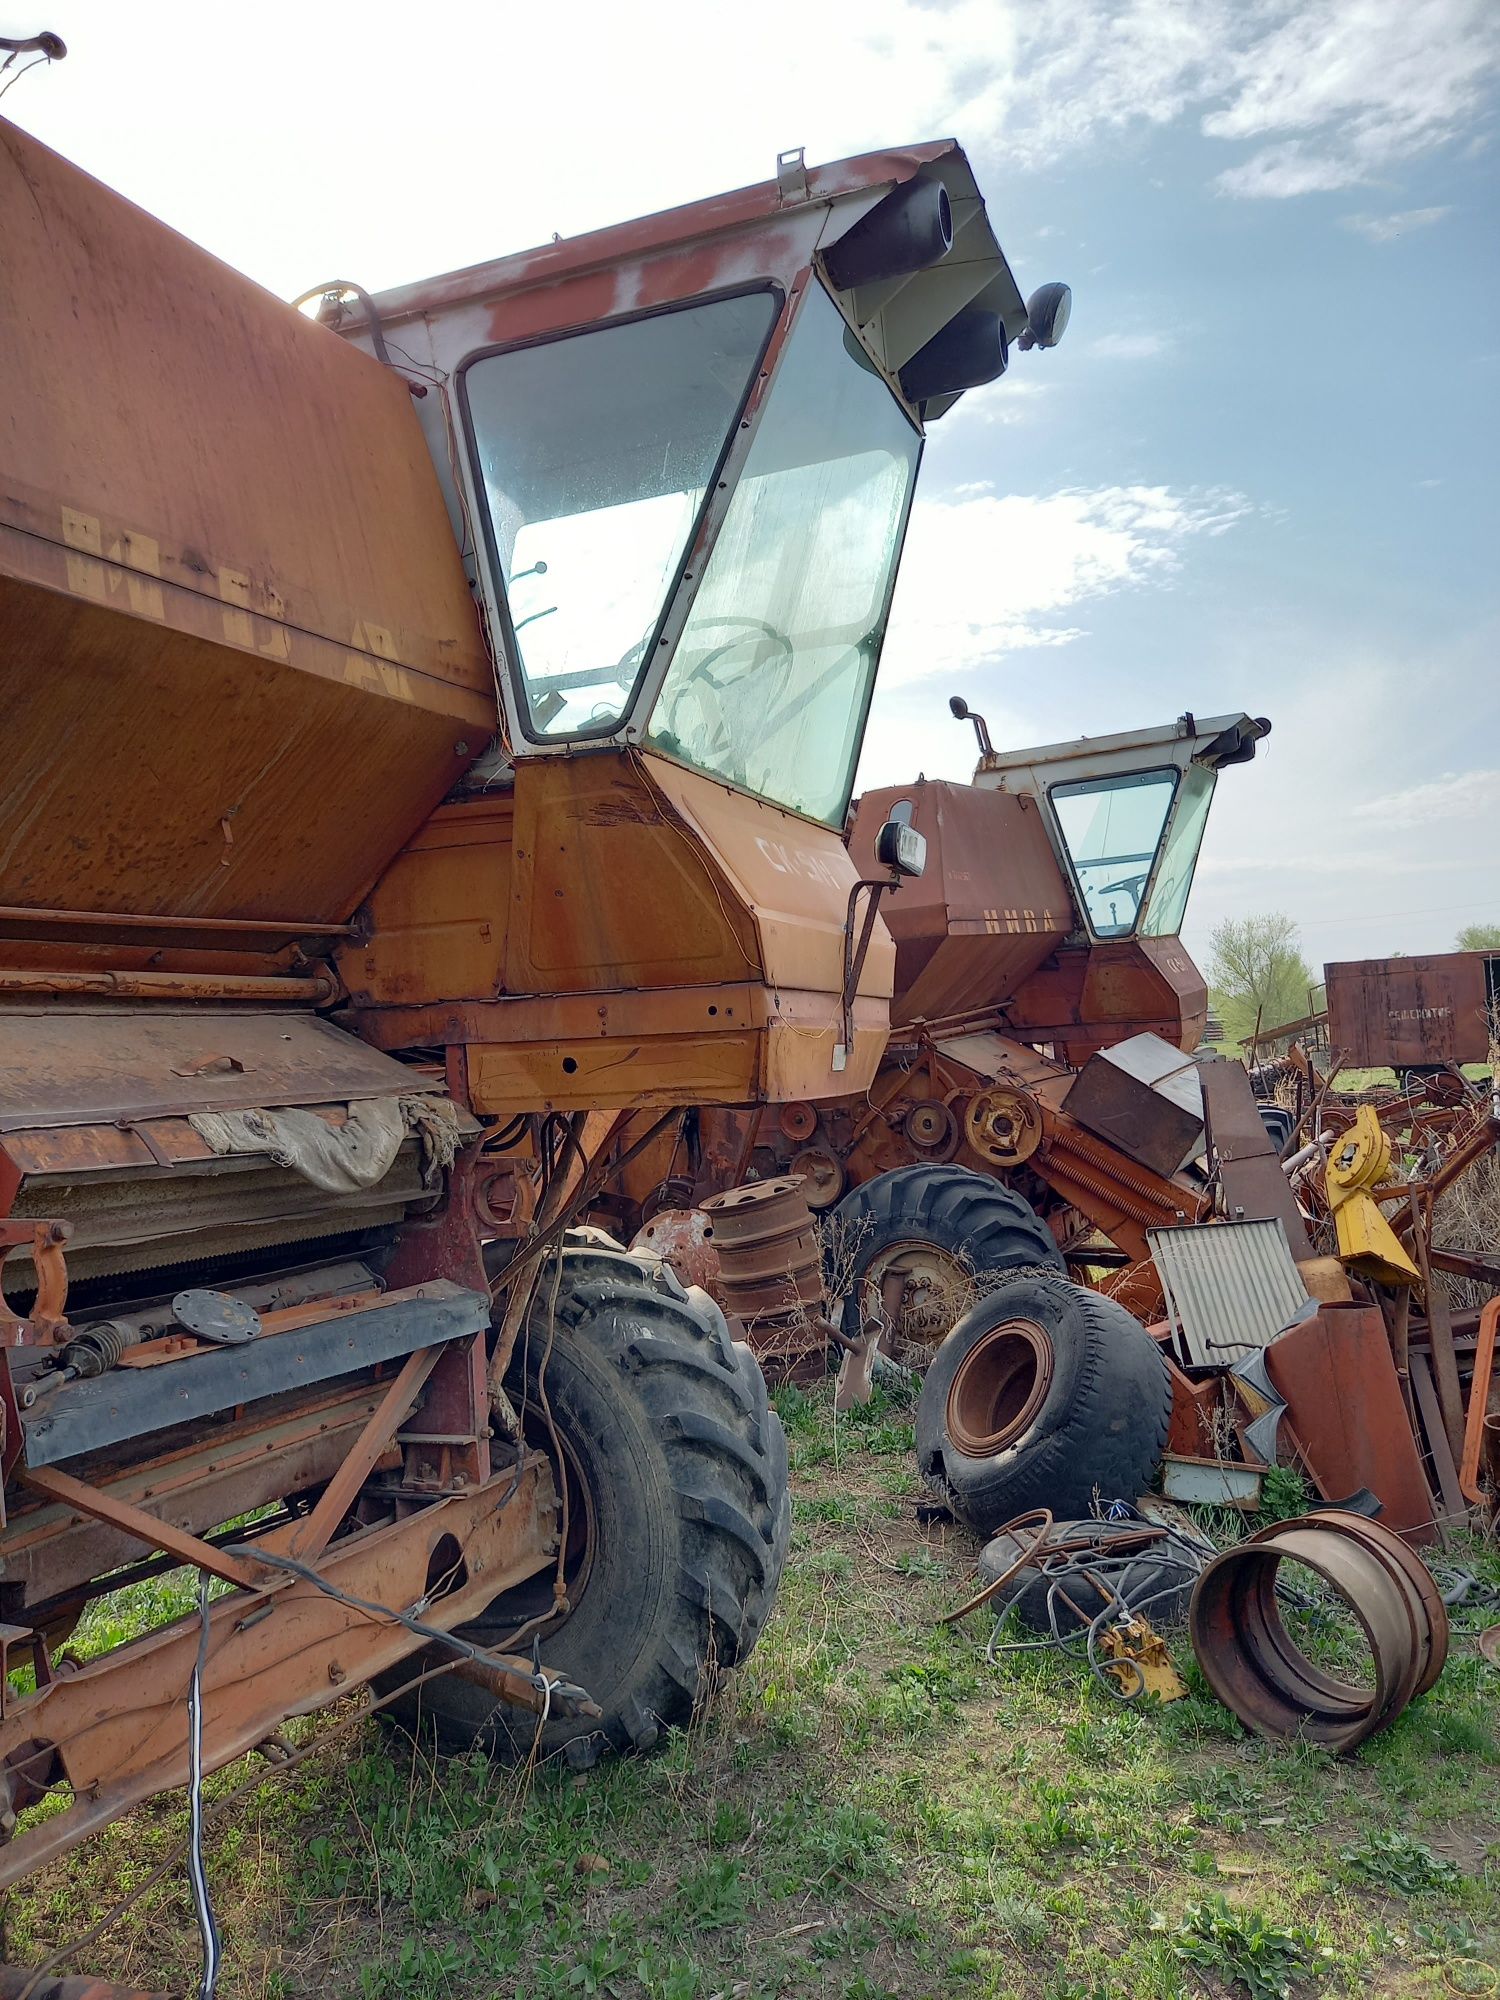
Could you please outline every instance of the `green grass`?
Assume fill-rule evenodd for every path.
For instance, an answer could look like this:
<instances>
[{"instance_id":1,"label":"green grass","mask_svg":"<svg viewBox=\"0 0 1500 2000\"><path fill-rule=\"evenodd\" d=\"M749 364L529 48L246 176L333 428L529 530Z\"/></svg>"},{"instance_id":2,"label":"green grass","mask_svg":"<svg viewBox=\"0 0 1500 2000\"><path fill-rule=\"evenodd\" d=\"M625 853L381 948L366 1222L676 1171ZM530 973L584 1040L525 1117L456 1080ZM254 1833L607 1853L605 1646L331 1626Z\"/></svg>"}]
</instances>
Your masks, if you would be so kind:
<instances>
[{"instance_id":1,"label":"green grass","mask_svg":"<svg viewBox=\"0 0 1500 2000\"><path fill-rule=\"evenodd\" d=\"M1377 1088L1396 1088L1398 1081L1397 1072L1389 1067L1343 1068L1334 1079L1334 1088L1341 1093L1358 1093ZM1462 1075L1471 1082L1487 1082L1493 1073L1487 1063L1461 1065Z\"/></svg>"},{"instance_id":2,"label":"green grass","mask_svg":"<svg viewBox=\"0 0 1500 2000\"><path fill-rule=\"evenodd\" d=\"M1496 1678L1461 1631L1440 1687L1350 1762L1251 1741L1209 1696L1176 1634L1192 1694L1160 1710L1122 1709L1071 1664L1033 1653L985 1665L983 1617L957 1630L935 1622L966 1590L977 1545L957 1528L917 1523L908 1402L883 1392L868 1409L835 1419L826 1393L781 1392L794 1465L794 1545L776 1615L748 1666L726 1682L709 1715L652 1759L612 1762L584 1777L544 1768L529 1777L470 1758L436 1763L370 1722L257 1791L213 1827L208 1864L227 1945L224 2000L352 1994L358 2000L711 2000L931 2000L950 1995L1041 2000L1267 2000L1279 1996L1500 1993L1500 1792ZM146 1806L8 1897L5 1950L24 1962L84 1928L113 1896L169 1854L184 1825L180 1796ZM197 1943L180 1870L86 1958L85 1969L126 1982L192 1989ZM246 1775L242 1765L210 1782L219 1797ZM95 1620L123 1629L127 1608L106 1605ZM1469 1560L1500 1584L1493 1551Z\"/></svg>"}]
</instances>

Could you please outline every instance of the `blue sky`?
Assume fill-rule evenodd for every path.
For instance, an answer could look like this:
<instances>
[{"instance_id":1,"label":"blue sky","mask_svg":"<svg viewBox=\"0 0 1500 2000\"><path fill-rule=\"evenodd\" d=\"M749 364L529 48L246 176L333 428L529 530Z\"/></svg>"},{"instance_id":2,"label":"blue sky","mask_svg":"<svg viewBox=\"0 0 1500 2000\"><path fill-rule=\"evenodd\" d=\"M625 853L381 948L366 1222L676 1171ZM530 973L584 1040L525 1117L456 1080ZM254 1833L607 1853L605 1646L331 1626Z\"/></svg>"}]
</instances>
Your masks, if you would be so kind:
<instances>
[{"instance_id":1,"label":"blue sky","mask_svg":"<svg viewBox=\"0 0 1500 2000\"><path fill-rule=\"evenodd\" d=\"M593 6L265 4L255 10L59 0L42 11L0 0L0 29L61 31L71 54L12 89L2 111L283 296L335 274L377 288L767 176L779 148L803 143L811 160L952 132L967 146L1023 291L1056 276L1074 285L1074 320L1059 350L1029 355L935 426L862 773L865 783L968 773L973 738L947 715L947 695L962 691L1008 746L1240 708L1271 716L1275 732L1255 765L1224 776L1187 925L1195 950L1222 914L1280 907L1297 919L1309 960L1448 948L1461 923L1500 918L1500 599L1495 468L1500 432L1499 0L1039 0L867 1L764 0L753 12L671 2Z\"/></svg>"}]
</instances>

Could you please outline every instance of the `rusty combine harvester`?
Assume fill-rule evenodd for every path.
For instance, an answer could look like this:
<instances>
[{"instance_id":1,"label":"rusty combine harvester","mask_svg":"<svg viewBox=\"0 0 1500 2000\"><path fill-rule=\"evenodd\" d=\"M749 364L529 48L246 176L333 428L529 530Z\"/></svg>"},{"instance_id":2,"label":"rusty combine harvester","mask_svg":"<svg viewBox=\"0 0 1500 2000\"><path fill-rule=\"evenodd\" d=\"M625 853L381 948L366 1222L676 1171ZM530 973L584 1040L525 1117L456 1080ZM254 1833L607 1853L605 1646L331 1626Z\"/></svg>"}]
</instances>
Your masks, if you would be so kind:
<instances>
[{"instance_id":1,"label":"rusty combine harvester","mask_svg":"<svg viewBox=\"0 0 1500 2000\"><path fill-rule=\"evenodd\" d=\"M841 837L926 422L1065 324L1065 287L1021 299L962 152L950 141L810 169L788 155L770 183L370 299L342 282L317 288L317 319L286 307L12 127L0 126L1 355L10 424L0 516L0 667L8 735L0 802L0 1387L4 1464L0 1642L35 1690L6 1689L0 1739L0 1885L53 1858L140 1800L254 1749L282 1723L370 1682L405 1721L499 1752L645 1746L692 1709L706 1663L743 1659L770 1609L789 1533L785 1448L758 1371L711 1299L662 1265L574 1231L615 1169L695 1106L813 1105L871 1087L885 1048L895 948L853 912L860 870ZM101 1593L184 1565L205 1580L201 1611L82 1661L68 1641ZM881 839L881 880L920 868L920 843L898 825Z\"/></svg>"},{"instance_id":2,"label":"rusty combine harvester","mask_svg":"<svg viewBox=\"0 0 1500 2000\"><path fill-rule=\"evenodd\" d=\"M1013 1266L1121 1265L1120 1295L1148 1319L1161 1307L1146 1231L1208 1216L1211 1192L1192 1165L1205 1130L1197 1066L1188 1059L1206 1025L1207 990L1179 935L1219 771L1250 760L1270 724L1239 714L1007 753L995 752L983 721L955 698L953 713L976 726L981 754L970 785L925 780L866 793L852 817L848 847L862 878L875 875L881 831L894 819L925 836L927 868L881 904L896 947L892 1037L874 1083L841 1096L743 1110L709 1105L637 1156L605 1198L605 1218L657 1248L696 1257L702 1219L686 1206L750 1178L800 1176L811 1209L832 1215L834 1282L845 1297L844 1338L855 1339L877 1293L896 1346L918 1359L946 1334L979 1273ZM698 1259L694 1273L711 1281L712 1264Z\"/></svg>"}]
</instances>

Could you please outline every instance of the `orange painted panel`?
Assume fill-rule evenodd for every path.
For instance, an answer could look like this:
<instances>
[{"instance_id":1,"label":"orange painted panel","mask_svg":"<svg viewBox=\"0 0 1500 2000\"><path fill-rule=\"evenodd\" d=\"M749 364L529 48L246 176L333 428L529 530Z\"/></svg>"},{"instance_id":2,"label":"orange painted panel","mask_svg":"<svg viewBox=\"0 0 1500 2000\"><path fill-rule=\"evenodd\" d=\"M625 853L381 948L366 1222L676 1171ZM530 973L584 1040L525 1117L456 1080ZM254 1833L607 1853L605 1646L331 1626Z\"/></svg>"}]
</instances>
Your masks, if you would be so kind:
<instances>
[{"instance_id":1,"label":"orange painted panel","mask_svg":"<svg viewBox=\"0 0 1500 2000\"><path fill-rule=\"evenodd\" d=\"M712 849L738 897L753 911L767 981L775 986L839 994L842 988L844 933L849 894L861 875L838 833L660 757L641 760L653 785ZM885 1000L893 989L894 951L885 923L878 922L873 933L860 982L860 993ZM888 896L881 910L892 907Z\"/></svg>"},{"instance_id":2,"label":"orange painted panel","mask_svg":"<svg viewBox=\"0 0 1500 2000\"><path fill-rule=\"evenodd\" d=\"M432 999L491 998L500 992L511 894L514 813L511 798L502 792L442 807L384 874L364 909L366 941L343 948L338 956L339 971L356 1006L420 1005Z\"/></svg>"},{"instance_id":3,"label":"orange painted panel","mask_svg":"<svg viewBox=\"0 0 1500 2000\"><path fill-rule=\"evenodd\" d=\"M612 749L572 757L523 760L516 771L514 875L505 972L506 990L520 994L705 984L759 974L752 923L717 867L718 857L680 820L636 755Z\"/></svg>"},{"instance_id":4,"label":"orange painted panel","mask_svg":"<svg viewBox=\"0 0 1500 2000\"><path fill-rule=\"evenodd\" d=\"M7 124L0 127L0 378L5 384L5 479L0 485L0 711L6 718L6 767L0 787L0 901L88 910L340 920L482 747L496 724L492 677L437 480L406 383Z\"/></svg>"}]
</instances>

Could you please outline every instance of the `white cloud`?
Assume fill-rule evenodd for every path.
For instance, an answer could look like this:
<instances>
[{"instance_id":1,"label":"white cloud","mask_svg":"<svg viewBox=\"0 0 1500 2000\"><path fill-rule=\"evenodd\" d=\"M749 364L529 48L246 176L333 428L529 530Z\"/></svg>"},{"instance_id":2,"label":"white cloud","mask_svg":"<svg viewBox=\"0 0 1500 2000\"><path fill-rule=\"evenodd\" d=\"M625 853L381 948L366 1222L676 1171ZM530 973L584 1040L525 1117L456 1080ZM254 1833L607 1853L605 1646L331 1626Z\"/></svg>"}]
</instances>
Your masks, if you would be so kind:
<instances>
[{"instance_id":1,"label":"white cloud","mask_svg":"<svg viewBox=\"0 0 1500 2000\"><path fill-rule=\"evenodd\" d=\"M1122 589L1163 582L1179 567L1181 545L1194 536L1221 534L1250 510L1243 496L1218 492L1177 493L1163 486L1114 486L1096 489L1069 489L1046 495L1001 495L979 490L919 501L914 510L882 666L882 686L976 666L1019 647L1063 646L1081 635L1066 615L1076 606Z\"/></svg>"},{"instance_id":2,"label":"white cloud","mask_svg":"<svg viewBox=\"0 0 1500 2000\"><path fill-rule=\"evenodd\" d=\"M1488 819L1494 815L1500 796L1500 770L1489 769L1445 774L1435 780L1391 792L1366 801L1353 809L1356 817L1396 828L1409 828L1434 823Z\"/></svg>"},{"instance_id":3,"label":"white cloud","mask_svg":"<svg viewBox=\"0 0 1500 2000\"><path fill-rule=\"evenodd\" d=\"M1043 168L1067 150L1133 127L1165 126L1196 111L1206 137L1259 148L1216 177L1221 192L1242 197L1277 198L1366 184L1400 163L1470 134L1500 67L1500 7L1492 0L1062 0L1019 8L1002 0L959 0L924 15L923 58L946 57L956 130L985 129L1004 154Z\"/></svg>"},{"instance_id":4,"label":"white cloud","mask_svg":"<svg viewBox=\"0 0 1500 2000\"><path fill-rule=\"evenodd\" d=\"M1049 384L1035 375L1015 375L1008 373L997 381L966 392L933 428L932 441L946 443L963 432L982 427L1007 426L1028 422L1039 413L1039 406L1049 393Z\"/></svg>"},{"instance_id":5,"label":"white cloud","mask_svg":"<svg viewBox=\"0 0 1500 2000\"><path fill-rule=\"evenodd\" d=\"M1233 52L1233 74L1222 104L1202 118L1204 133L1223 140L1269 140L1261 152L1219 176L1221 190L1234 195L1285 196L1364 183L1399 162L1457 138L1481 110L1500 61L1500 13L1491 0L1313 0L1313 4L1275 5L1244 11L1256 26Z\"/></svg>"},{"instance_id":6,"label":"white cloud","mask_svg":"<svg viewBox=\"0 0 1500 2000\"><path fill-rule=\"evenodd\" d=\"M1169 336L1159 332L1141 332L1137 333L1107 333L1097 337L1088 344L1090 353L1098 358L1131 361L1157 358L1171 352L1173 343Z\"/></svg>"},{"instance_id":7,"label":"white cloud","mask_svg":"<svg viewBox=\"0 0 1500 2000\"><path fill-rule=\"evenodd\" d=\"M1415 231L1438 223L1452 212L1449 206L1434 206L1380 215L1360 214L1344 217L1345 226L1377 245L1383 245Z\"/></svg>"}]
</instances>

